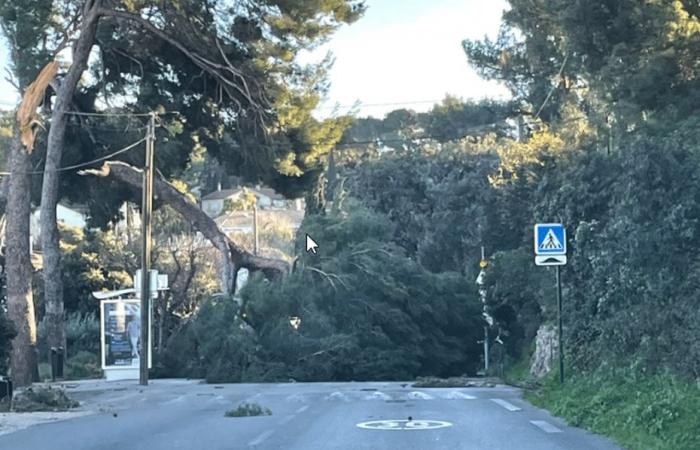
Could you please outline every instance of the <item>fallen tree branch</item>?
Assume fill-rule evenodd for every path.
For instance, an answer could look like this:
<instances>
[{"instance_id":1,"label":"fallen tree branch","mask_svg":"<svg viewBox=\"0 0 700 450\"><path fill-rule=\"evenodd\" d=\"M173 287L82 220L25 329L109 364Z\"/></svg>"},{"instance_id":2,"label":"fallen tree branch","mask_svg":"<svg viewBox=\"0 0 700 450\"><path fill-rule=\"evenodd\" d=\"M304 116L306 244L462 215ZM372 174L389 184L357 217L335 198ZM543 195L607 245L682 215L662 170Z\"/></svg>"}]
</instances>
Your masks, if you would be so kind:
<instances>
[{"instance_id":1,"label":"fallen tree branch","mask_svg":"<svg viewBox=\"0 0 700 450\"><path fill-rule=\"evenodd\" d=\"M268 278L273 280L282 278L290 273L290 265L286 261L262 257L251 254L228 237L218 226L214 220L203 212L198 205L180 192L160 175L155 175L154 180L154 193L157 198L172 207L219 250L223 257L222 278L222 292L230 295L235 292L235 280L238 269L245 268L252 272L261 271ZM142 170L120 161L108 161L100 168L81 171L80 175L91 175L101 177L111 177L138 189L142 188Z\"/></svg>"}]
</instances>

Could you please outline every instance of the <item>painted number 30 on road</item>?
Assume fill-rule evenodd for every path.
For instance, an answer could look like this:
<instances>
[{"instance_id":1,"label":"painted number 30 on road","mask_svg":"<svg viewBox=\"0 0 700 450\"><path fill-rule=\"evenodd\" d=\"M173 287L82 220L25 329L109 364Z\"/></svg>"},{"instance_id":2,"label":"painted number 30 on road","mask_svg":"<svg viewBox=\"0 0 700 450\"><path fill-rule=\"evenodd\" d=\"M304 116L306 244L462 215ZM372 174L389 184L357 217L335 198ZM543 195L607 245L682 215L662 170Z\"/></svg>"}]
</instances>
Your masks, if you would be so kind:
<instances>
[{"instance_id":1,"label":"painted number 30 on road","mask_svg":"<svg viewBox=\"0 0 700 450\"><path fill-rule=\"evenodd\" d=\"M363 429L386 430L423 430L445 428L453 425L449 422L444 421L426 420L383 420L379 421L371 421L359 423L356 426Z\"/></svg>"}]
</instances>

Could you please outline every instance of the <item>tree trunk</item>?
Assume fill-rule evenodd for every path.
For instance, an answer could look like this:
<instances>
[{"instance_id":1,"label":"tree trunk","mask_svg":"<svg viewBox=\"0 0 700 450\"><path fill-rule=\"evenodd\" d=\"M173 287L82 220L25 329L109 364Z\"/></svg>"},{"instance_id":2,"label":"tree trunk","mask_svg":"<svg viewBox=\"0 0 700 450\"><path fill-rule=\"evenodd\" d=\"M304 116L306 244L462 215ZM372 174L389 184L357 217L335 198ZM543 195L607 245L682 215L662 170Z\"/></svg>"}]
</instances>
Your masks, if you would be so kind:
<instances>
[{"instance_id":1,"label":"tree trunk","mask_svg":"<svg viewBox=\"0 0 700 450\"><path fill-rule=\"evenodd\" d=\"M97 13L98 0L86 2L80 35L73 49L72 64L58 88L52 111L51 122L47 143L47 150L42 189L40 222L43 260L43 276L46 314L44 319L47 333L47 340L49 347L63 347L65 341L63 290L61 267L60 237L57 224L56 209L59 198L60 165L62 157L67 120L65 112L69 107L79 81L87 66L87 62L93 45L99 17Z\"/></svg>"},{"instance_id":2,"label":"tree trunk","mask_svg":"<svg viewBox=\"0 0 700 450\"><path fill-rule=\"evenodd\" d=\"M17 334L12 342L11 363L11 374L17 386L26 386L38 379L36 344L37 335L33 296L31 283L32 275L30 248L30 218L31 210L30 187L30 156L21 144L18 130L15 131L9 155L10 183L7 202L6 255L7 301L8 316L15 326Z\"/></svg>"},{"instance_id":3,"label":"tree trunk","mask_svg":"<svg viewBox=\"0 0 700 450\"><path fill-rule=\"evenodd\" d=\"M290 271L290 265L285 261L262 257L254 255L238 245L219 229L215 221L203 212L198 205L190 200L157 174L154 178L154 193L159 199L169 205L185 218L195 229L199 231L220 251L223 260L222 267L222 292L227 295L233 295L235 291L237 269L246 268L252 271L262 271L268 278L277 279L286 276ZM107 162L99 169L82 171L82 173L104 177L111 176L137 189L141 188L142 171L122 162Z\"/></svg>"}]
</instances>

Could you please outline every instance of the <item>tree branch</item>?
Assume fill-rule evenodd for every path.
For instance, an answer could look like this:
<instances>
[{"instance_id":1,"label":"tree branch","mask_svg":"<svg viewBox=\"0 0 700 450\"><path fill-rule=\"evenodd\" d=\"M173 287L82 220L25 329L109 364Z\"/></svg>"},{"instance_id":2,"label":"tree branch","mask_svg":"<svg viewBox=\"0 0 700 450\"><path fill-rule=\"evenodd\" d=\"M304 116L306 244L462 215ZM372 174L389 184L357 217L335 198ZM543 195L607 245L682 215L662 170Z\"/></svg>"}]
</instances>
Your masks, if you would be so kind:
<instances>
[{"instance_id":1,"label":"tree branch","mask_svg":"<svg viewBox=\"0 0 700 450\"><path fill-rule=\"evenodd\" d=\"M154 192L157 197L169 205L185 218L193 227L204 235L221 253L224 259L224 269L232 269L233 278L227 281L230 285L221 286L225 294L233 294L235 290L235 274L239 268L245 268L251 271L262 271L269 279L279 279L290 273L290 265L285 261L257 256L250 253L232 240L218 228L216 222L202 211L199 206L184 195L162 177L159 175L154 178ZM105 162L101 168L82 171L80 175L92 175L102 177L111 177L138 189L142 188L142 171L123 162L117 161Z\"/></svg>"},{"instance_id":2,"label":"tree branch","mask_svg":"<svg viewBox=\"0 0 700 450\"><path fill-rule=\"evenodd\" d=\"M237 91L259 114L265 109L253 97L248 87L245 75L231 64L224 55L225 65L212 61L197 53L189 49L180 41L159 28L149 21L138 15L123 11L119 11L105 8L101 8L98 13L104 17L111 17L135 23L149 32L178 49L196 65L218 80L224 88L231 99L240 107L242 106L232 91ZM216 45L223 55L224 53L217 39ZM226 72L232 75L232 79L226 76ZM241 82L236 82L237 78Z\"/></svg>"}]
</instances>

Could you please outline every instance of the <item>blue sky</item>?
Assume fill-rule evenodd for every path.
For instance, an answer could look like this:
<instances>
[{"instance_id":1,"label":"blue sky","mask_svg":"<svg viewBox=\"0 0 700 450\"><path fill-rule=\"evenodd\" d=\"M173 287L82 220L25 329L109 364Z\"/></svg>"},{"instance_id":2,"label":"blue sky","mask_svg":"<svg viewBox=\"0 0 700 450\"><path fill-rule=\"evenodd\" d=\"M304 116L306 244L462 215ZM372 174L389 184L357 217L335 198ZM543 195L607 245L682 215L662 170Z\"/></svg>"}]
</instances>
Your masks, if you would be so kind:
<instances>
[{"instance_id":1,"label":"blue sky","mask_svg":"<svg viewBox=\"0 0 700 450\"><path fill-rule=\"evenodd\" d=\"M380 117L391 110L404 107L422 111L429 109L433 101L442 99L447 93L468 99L488 97L505 98L508 94L505 88L496 83L483 80L470 68L461 47L463 38L481 38L487 35L495 37L506 2L502 0L367 0L368 9L364 17L352 25L342 27L328 42L310 55L306 55L304 60L319 60L330 51L335 56L335 63L330 73L331 86L328 97L319 110L320 117L332 113L335 105L340 105L339 113L348 112L357 101L362 105L358 111L360 116L370 115ZM15 104L18 96L11 85L4 80L8 62L6 49L3 44L0 48L0 64L2 68L0 79L0 107L6 108Z\"/></svg>"},{"instance_id":2,"label":"blue sky","mask_svg":"<svg viewBox=\"0 0 700 450\"><path fill-rule=\"evenodd\" d=\"M430 108L432 100L439 100L450 94L465 98L508 97L508 90L498 84L481 79L469 65L460 43L465 38L482 38L486 35L496 37L502 13L508 4L502 0L369 0L367 13L358 22L340 29L328 43L315 52L316 57L324 56L329 49L335 57L335 64L330 73L331 89L322 110L329 113L334 104L349 106L358 101L367 106L360 107L360 116L371 115L379 117L394 109L405 107L421 111ZM397 103L398 105L369 106L383 103ZM340 108L341 114L350 108Z\"/></svg>"}]
</instances>

